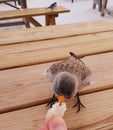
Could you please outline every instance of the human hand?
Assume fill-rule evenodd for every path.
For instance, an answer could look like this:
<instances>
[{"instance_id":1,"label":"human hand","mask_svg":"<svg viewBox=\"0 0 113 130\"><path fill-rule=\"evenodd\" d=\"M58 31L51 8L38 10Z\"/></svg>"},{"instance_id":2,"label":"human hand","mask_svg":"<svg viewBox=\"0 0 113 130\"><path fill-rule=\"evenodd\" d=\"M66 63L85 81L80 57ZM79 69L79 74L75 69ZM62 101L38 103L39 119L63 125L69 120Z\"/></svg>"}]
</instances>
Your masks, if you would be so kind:
<instances>
[{"instance_id":1,"label":"human hand","mask_svg":"<svg viewBox=\"0 0 113 130\"><path fill-rule=\"evenodd\" d=\"M49 120L45 120L45 122L43 126L38 129L41 130L67 130L67 128L65 122L61 116L55 116L51 117Z\"/></svg>"}]
</instances>

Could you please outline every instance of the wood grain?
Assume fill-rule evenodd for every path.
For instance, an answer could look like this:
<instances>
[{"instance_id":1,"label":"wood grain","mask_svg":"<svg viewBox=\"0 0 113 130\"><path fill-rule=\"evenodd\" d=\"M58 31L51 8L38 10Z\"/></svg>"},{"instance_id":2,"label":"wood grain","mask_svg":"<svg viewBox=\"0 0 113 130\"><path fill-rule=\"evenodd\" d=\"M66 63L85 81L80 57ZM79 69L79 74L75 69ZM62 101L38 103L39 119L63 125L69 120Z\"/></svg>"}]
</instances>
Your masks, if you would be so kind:
<instances>
[{"instance_id":1,"label":"wood grain","mask_svg":"<svg viewBox=\"0 0 113 130\"><path fill-rule=\"evenodd\" d=\"M45 118L46 113L48 109L46 105L53 93L52 87L52 83L48 81L47 77L44 77L43 72L52 64L57 61L66 59L69 55L69 51L73 51L76 55L80 56L85 63L91 70L94 76L95 84L91 86L88 86L79 92L82 103L86 106L86 110L84 107L78 114L76 113L77 109L72 107L75 103L75 99L70 100L66 100L67 106L67 110L64 117L68 128L68 130L107 130L113 129L113 68L113 20L106 20L105 23L102 21L95 24L96 22L76 24L61 26L52 26L49 28L39 28L39 30L33 29L29 29L18 31L19 30L13 31L0 32L1 41L0 42L0 130L31 130L38 129L43 122ZM45 35L48 31L48 33L45 37ZM68 32L65 31L67 28Z\"/></svg>"},{"instance_id":2,"label":"wood grain","mask_svg":"<svg viewBox=\"0 0 113 130\"><path fill-rule=\"evenodd\" d=\"M48 26L41 28L43 27L33 28L27 29L15 30L1 31L0 34L0 45L4 45L11 44L27 42L43 40L52 39L60 38L64 37L68 37L82 35L90 34L99 32L103 32L112 31L113 29L113 19L111 19L107 20L99 21L87 22L72 24L63 25L49 26L48 28ZM64 30L68 30L69 31L64 31Z\"/></svg>"},{"instance_id":3,"label":"wood grain","mask_svg":"<svg viewBox=\"0 0 113 130\"><path fill-rule=\"evenodd\" d=\"M18 109L20 109L45 103L51 98L53 92L52 87L52 83L48 81L48 79L43 75L44 71L53 63L46 63L48 64L43 64L26 67L22 67L14 69L4 70L5 71L0 71L0 113L1 113ZM90 56L88 56L82 59L91 70L93 74L95 82L95 84L87 87L79 93L82 94L86 94L98 91L100 91L113 88L113 63L113 59L112 61L113 56L113 52L109 53L106 53L98 55Z\"/></svg>"},{"instance_id":4,"label":"wood grain","mask_svg":"<svg viewBox=\"0 0 113 130\"><path fill-rule=\"evenodd\" d=\"M35 16L48 15L52 15L50 14L54 15L52 14L65 13L70 11L70 10L61 6L57 6L56 8L52 10L46 7L35 8L23 9L12 10L6 11L1 11L0 14L0 20L10 19L17 18L27 17L28 15L28 17L31 16Z\"/></svg>"},{"instance_id":5,"label":"wood grain","mask_svg":"<svg viewBox=\"0 0 113 130\"><path fill-rule=\"evenodd\" d=\"M50 62L67 58L69 55L69 51L72 51L76 53L77 55L82 56L90 55L94 54L98 54L104 52L108 52L113 51L113 32L104 32L102 33L98 33L80 36L74 37L62 38L50 40L33 42L30 42L26 44L25 43L21 44L10 45L4 46L0 46L0 70L5 69L22 66L37 64Z\"/></svg>"},{"instance_id":6,"label":"wood grain","mask_svg":"<svg viewBox=\"0 0 113 130\"><path fill-rule=\"evenodd\" d=\"M112 99L113 92L113 88L112 90L108 90L100 92L93 93L85 95L84 95L80 97L82 101L86 107L86 109L81 109L80 113L77 114L76 112L76 108L72 108L73 105L75 101L74 99L69 101L67 101L67 110L65 114L64 119L66 122L67 126L69 130L97 130L95 129L103 130L103 129L107 130L107 128L109 128L113 129L113 97ZM1 114L0 119L0 130L27 130L25 129L31 130L38 129L39 127L42 123L43 122L48 108L43 105L42 105L25 109L13 112Z\"/></svg>"}]
</instances>

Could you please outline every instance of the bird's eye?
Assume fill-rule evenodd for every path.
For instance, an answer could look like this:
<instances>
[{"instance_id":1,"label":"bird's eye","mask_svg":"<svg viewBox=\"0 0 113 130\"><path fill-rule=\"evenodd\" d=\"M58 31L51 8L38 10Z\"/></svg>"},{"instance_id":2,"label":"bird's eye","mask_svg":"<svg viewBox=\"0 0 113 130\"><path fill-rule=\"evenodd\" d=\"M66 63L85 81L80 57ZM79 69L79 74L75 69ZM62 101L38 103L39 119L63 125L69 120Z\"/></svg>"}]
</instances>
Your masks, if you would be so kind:
<instances>
[{"instance_id":1,"label":"bird's eye","mask_svg":"<svg viewBox=\"0 0 113 130\"><path fill-rule=\"evenodd\" d=\"M59 88L57 86L55 91L57 92L55 93L59 93Z\"/></svg>"}]
</instances>

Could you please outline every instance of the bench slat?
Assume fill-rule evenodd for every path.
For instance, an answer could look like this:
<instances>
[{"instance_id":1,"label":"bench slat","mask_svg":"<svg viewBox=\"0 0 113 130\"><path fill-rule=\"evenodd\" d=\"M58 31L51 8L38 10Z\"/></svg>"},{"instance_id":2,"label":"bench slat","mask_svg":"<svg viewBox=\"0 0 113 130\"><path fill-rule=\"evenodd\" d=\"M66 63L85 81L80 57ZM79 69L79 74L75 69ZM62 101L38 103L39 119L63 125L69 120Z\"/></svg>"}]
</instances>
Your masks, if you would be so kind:
<instances>
[{"instance_id":1,"label":"bench slat","mask_svg":"<svg viewBox=\"0 0 113 130\"><path fill-rule=\"evenodd\" d=\"M80 97L82 101L86 107L86 109L83 108L78 115L76 112L76 109L72 107L75 102L75 100L68 101L67 104L67 110L65 114L64 118L67 124L69 130L74 129L78 129L82 130L83 129L87 130L92 129L92 130L97 129L101 129L105 128L105 130L108 128L109 128L113 129L113 121L112 123L113 117L111 113L113 112L113 97L112 99L113 92L113 88L112 90L108 90L100 92L90 94L86 95ZM45 107L45 105L46 104L34 107L33 107L26 109L9 113L1 114L0 119L0 130L4 130L8 129L13 130L24 130L28 129L31 130L38 129L44 120L47 111L47 107ZM98 107L98 111L97 109ZM81 125L82 123L82 127Z\"/></svg>"},{"instance_id":2,"label":"bench slat","mask_svg":"<svg viewBox=\"0 0 113 130\"><path fill-rule=\"evenodd\" d=\"M35 41L51 39L65 37L75 36L82 35L84 35L99 32L112 31L113 29L113 19L108 19L110 20L99 21L91 22L87 22L75 24L60 25L54 26L47 26L42 28L42 27L35 28L16 30L12 30L4 31L0 32L0 45L3 45L12 44L26 42ZM68 30L69 31L64 31L64 30Z\"/></svg>"},{"instance_id":3,"label":"bench slat","mask_svg":"<svg viewBox=\"0 0 113 130\"><path fill-rule=\"evenodd\" d=\"M33 66L17 68L15 69L0 71L0 113L17 109L26 108L26 107L44 103L48 101L52 95L53 91L52 90L52 83L48 81L48 80L43 74L43 72L53 63L49 63L47 64L42 64ZM92 72L96 83L95 85L86 87L83 91L79 92L82 94L85 94L97 91L113 88L113 71L112 66L113 68L113 62L112 58L113 56L113 52L109 53L103 54L98 55L90 56L83 58L83 61L88 65Z\"/></svg>"},{"instance_id":4,"label":"bench slat","mask_svg":"<svg viewBox=\"0 0 113 130\"><path fill-rule=\"evenodd\" d=\"M98 54L99 53L113 51L113 32L104 32L102 33L98 33L80 36L74 37L62 38L50 40L33 42L31 44L30 42L28 43L5 46L0 46L0 68L1 70L4 69L16 67L21 66L31 65L36 64L50 62L58 60L64 59L69 56L69 51L72 51L76 53L77 55L82 56L94 54Z\"/></svg>"},{"instance_id":5,"label":"bench slat","mask_svg":"<svg viewBox=\"0 0 113 130\"><path fill-rule=\"evenodd\" d=\"M33 16L49 15L54 15L54 14L70 12L70 10L61 6L56 6L58 7L54 8L54 10L52 10L46 7L42 8L43 7L39 8L35 8L23 9L12 10L6 11L1 11L0 14L0 20L11 19L15 18L19 18Z\"/></svg>"}]
</instances>

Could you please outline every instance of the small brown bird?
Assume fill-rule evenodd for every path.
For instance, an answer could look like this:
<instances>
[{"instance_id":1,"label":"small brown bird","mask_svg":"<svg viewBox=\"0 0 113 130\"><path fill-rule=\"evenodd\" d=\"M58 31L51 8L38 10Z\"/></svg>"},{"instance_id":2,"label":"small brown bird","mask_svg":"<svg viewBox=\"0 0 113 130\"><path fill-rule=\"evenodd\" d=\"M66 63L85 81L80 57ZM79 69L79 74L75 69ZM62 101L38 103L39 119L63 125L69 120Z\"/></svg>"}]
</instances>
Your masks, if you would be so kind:
<instances>
[{"instance_id":1,"label":"small brown bird","mask_svg":"<svg viewBox=\"0 0 113 130\"><path fill-rule=\"evenodd\" d=\"M75 95L77 99L76 105L75 103L74 107L78 106L78 108L77 112L81 111L80 110L80 107L86 107L81 103L78 92L83 88L88 85L92 83L93 80L91 71L90 70L83 62L81 59L72 52L70 52L70 56L71 55L68 59L58 62L55 63L51 65L49 69L46 71L46 75L53 83L53 89L54 93L52 99L52 100L47 104L51 106L55 103L56 97L57 96L64 96L66 98L73 98Z\"/></svg>"}]
</instances>

